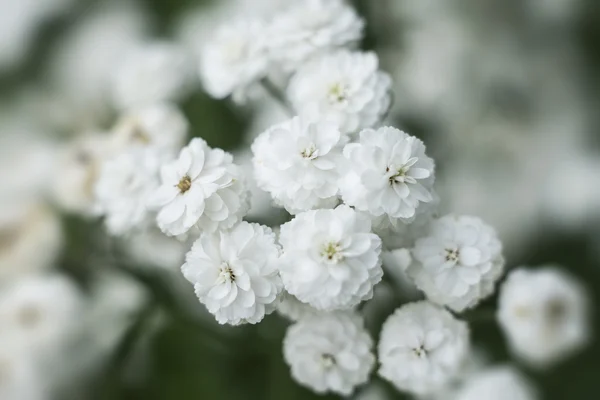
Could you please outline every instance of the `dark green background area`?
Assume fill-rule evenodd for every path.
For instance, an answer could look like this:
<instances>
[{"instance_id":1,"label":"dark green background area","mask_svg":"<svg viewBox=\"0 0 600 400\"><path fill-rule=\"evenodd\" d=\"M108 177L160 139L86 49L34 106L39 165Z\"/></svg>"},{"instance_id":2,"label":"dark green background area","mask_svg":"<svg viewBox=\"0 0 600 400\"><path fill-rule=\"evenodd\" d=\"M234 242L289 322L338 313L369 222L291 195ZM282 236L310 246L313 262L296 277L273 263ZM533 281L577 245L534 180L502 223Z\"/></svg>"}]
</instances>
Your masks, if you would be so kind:
<instances>
[{"instance_id":1,"label":"dark green background area","mask_svg":"<svg viewBox=\"0 0 600 400\"><path fill-rule=\"evenodd\" d=\"M125 267L132 277L141 281L151 289L153 299L148 307L142 311L111 359L91 385L89 398L93 400L178 400L225 399L306 400L316 398L338 398L334 396L318 396L294 383L282 358L282 339L288 323L276 315L269 316L260 325L221 329L216 323L208 324L198 322L178 310L177 303L159 275ZM514 255L508 262L508 266L559 263L585 282L595 305L599 305L600 269L598 262L599 249L594 249L588 227L578 232L560 232L541 226L537 236L530 237L526 253ZM588 400L600 398L600 344L595 340L592 345L574 357L550 370L541 372L524 369L548 400ZM242 145L242 136L249 119L249 112L236 107L226 101L216 101L201 93L196 93L184 102L183 109L192 124L192 136L204 137L210 145L230 150ZM97 0L80 0L69 14L43 27L35 46L24 66L0 78L0 91L5 99L17 90L24 81L42 81L44 77L44 61L53 45L66 33L75 20ZM78 280L84 287L93 276L90 260L103 251L98 247L101 225L65 216L64 223L68 245L61 259L60 267ZM583 54L589 76L588 84L592 99L597 99L600 86L600 1L588 0L585 12L576 25L577 48ZM470 319L474 342L484 347L494 362L504 362L510 359L503 337L493 319L477 317L495 309L495 297L464 317ZM209 2L197 0L145 0L156 22L156 35L169 37L174 20L190 6ZM373 20L379 0L355 0L355 5L368 21L368 30L362 48L373 49L380 43L390 43L389 33ZM436 130L425 121L399 118L396 122L427 140ZM148 337L144 333L155 313L161 313L167 321L159 330ZM517 0L498 1L498 8L518 7ZM598 308L594 309L595 331L600 330ZM600 144L600 125L593 136L595 145ZM384 384L387 390L398 399L406 398Z\"/></svg>"}]
</instances>

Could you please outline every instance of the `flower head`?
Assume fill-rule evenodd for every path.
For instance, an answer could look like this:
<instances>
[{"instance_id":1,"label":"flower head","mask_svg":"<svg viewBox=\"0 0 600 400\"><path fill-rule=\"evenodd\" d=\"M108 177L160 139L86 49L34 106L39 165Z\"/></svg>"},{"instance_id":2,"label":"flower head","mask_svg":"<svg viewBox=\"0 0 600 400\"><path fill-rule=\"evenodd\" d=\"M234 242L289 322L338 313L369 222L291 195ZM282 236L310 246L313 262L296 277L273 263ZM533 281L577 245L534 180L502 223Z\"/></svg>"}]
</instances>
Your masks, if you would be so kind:
<instances>
[{"instance_id":1,"label":"flower head","mask_svg":"<svg viewBox=\"0 0 600 400\"><path fill-rule=\"evenodd\" d=\"M337 312L310 316L300 320L289 328L284 339L284 358L290 366L293 378L299 383L319 393L331 392L346 395L351 394L356 386L366 383L370 372L375 362L375 358L371 351L372 340L364 328L362 320L358 315L350 312Z\"/></svg>"},{"instance_id":2,"label":"flower head","mask_svg":"<svg viewBox=\"0 0 600 400\"><path fill-rule=\"evenodd\" d=\"M406 304L395 311L386 321L383 326L378 348L380 367L379 374L395 385L398 389L420 395L435 392L445 385L457 374L469 351L469 332L466 324L454 318L449 312L442 308L425 301Z\"/></svg>"},{"instance_id":3,"label":"flower head","mask_svg":"<svg viewBox=\"0 0 600 400\"><path fill-rule=\"evenodd\" d=\"M282 285L277 268L280 248L275 244L275 236L270 229L261 225L241 222L230 231L204 234L195 242L182 267L182 271L187 280L193 284L198 298L216 318L222 324L258 323L268 314L275 310Z\"/></svg>"},{"instance_id":4,"label":"flower head","mask_svg":"<svg viewBox=\"0 0 600 400\"><path fill-rule=\"evenodd\" d=\"M340 183L340 189L343 201L359 210L368 212L374 216L385 215L390 218L396 218L409 220L413 218L419 205L433 201L432 190L434 178L434 164L432 159L425 155L425 147L420 140L392 127L384 127L377 130L368 129L360 132L359 142L346 145L343 152L346 159L345 173Z\"/></svg>"},{"instance_id":5,"label":"flower head","mask_svg":"<svg viewBox=\"0 0 600 400\"><path fill-rule=\"evenodd\" d=\"M502 246L493 228L487 225L477 217L447 215L435 221L431 224L425 237L418 239L413 250L413 256L418 263L409 270L409 275L413 277L418 287L423 290L430 300L439 304L445 305L458 312L474 306L482 299L492 294L496 282L501 276L504 266L504 259L502 255Z\"/></svg>"},{"instance_id":6,"label":"flower head","mask_svg":"<svg viewBox=\"0 0 600 400\"><path fill-rule=\"evenodd\" d=\"M342 149L347 139L339 130L336 124L328 122L312 122L296 117L283 123L273 126L259 136L252 145L255 178L259 187L271 194L275 202L285 207L291 214L315 208L330 208L337 204L339 172L338 168L342 160Z\"/></svg>"},{"instance_id":7,"label":"flower head","mask_svg":"<svg viewBox=\"0 0 600 400\"><path fill-rule=\"evenodd\" d=\"M203 231L213 232L219 229L228 229L240 220L248 208L248 197L245 189L242 171L233 162L232 156L220 149L211 149L202 138L194 138L187 147L183 148L178 159L162 167L160 172L162 184L149 199L149 206L160 210L157 216L157 224L166 235L173 236L185 234L194 226Z\"/></svg>"},{"instance_id":8,"label":"flower head","mask_svg":"<svg viewBox=\"0 0 600 400\"><path fill-rule=\"evenodd\" d=\"M372 298L373 286L380 281L383 273L381 267L381 240L371 232L369 219L344 204L332 210L319 210L309 211L299 214L291 221L281 226L280 239L284 252L281 265L281 275L287 291L295 296L301 301L321 310L348 309L367 299Z\"/></svg>"},{"instance_id":9,"label":"flower head","mask_svg":"<svg viewBox=\"0 0 600 400\"><path fill-rule=\"evenodd\" d=\"M533 400L537 399L536 394L531 385L519 371L512 367L508 366L500 366L483 370L468 378L453 398L457 400L503 400L507 399L514 400Z\"/></svg>"},{"instance_id":10,"label":"flower head","mask_svg":"<svg viewBox=\"0 0 600 400\"><path fill-rule=\"evenodd\" d=\"M390 94L391 82L389 75L378 70L378 57L373 53L350 52L344 50L321 57L312 61L301 67L291 81L287 91L288 96L297 113L304 116L311 115L319 119L330 120L336 122L344 133L356 132L361 129L372 127L379 123L390 106L391 98Z\"/></svg>"}]
</instances>

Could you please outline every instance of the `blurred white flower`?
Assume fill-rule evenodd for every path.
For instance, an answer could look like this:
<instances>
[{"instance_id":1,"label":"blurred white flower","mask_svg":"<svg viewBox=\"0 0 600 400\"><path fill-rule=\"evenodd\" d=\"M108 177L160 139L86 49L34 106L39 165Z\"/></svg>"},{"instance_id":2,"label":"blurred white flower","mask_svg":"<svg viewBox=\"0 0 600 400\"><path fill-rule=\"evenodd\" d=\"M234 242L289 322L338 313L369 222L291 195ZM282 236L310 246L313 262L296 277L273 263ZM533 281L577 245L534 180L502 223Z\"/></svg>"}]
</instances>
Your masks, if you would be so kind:
<instances>
[{"instance_id":1,"label":"blurred white flower","mask_svg":"<svg viewBox=\"0 0 600 400\"><path fill-rule=\"evenodd\" d=\"M409 269L408 273L431 301L447 306L457 312L473 307L482 299L493 293L495 284L502 274L504 266L504 259L502 255L502 245L497 236L495 230L476 217L447 215L431 223L426 236L417 240L412 254L418 263Z\"/></svg>"},{"instance_id":2,"label":"blurred white flower","mask_svg":"<svg viewBox=\"0 0 600 400\"><path fill-rule=\"evenodd\" d=\"M372 298L373 286L381 280L383 273L381 267L381 240L371 232L370 221L364 216L344 204L332 210L316 210L300 213L291 221L281 226L280 239L284 251L281 261L280 272L287 291L295 296L301 301L321 310L349 309L362 301Z\"/></svg>"},{"instance_id":3,"label":"blurred white flower","mask_svg":"<svg viewBox=\"0 0 600 400\"><path fill-rule=\"evenodd\" d=\"M386 250L382 251L382 267L385 274L393 283L395 291L399 291L401 293L398 293L401 297L415 300L423 297L412 279L408 274L409 269L413 264L415 262L411 254L410 249L404 248L399 248L390 251Z\"/></svg>"},{"instance_id":4,"label":"blurred white flower","mask_svg":"<svg viewBox=\"0 0 600 400\"><path fill-rule=\"evenodd\" d=\"M174 158L184 144L188 133L189 123L181 111L171 103L156 103L154 104L132 109L123 114L113 129L113 142L116 151L127 151L134 147L150 148L162 155Z\"/></svg>"},{"instance_id":5,"label":"blurred white flower","mask_svg":"<svg viewBox=\"0 0 600 400\"><path fill-rule=\"evenodd\" d=\"M243 217L249 208L249 201L243 174L239 167L233 163L232 155L220 149L211 149L203 139L195 138L181 151L178 159L163 166L160 171L162 184L153 194L148 201L150 207L158 209L157 222L160 229L169 236L185 235L194 225L202 231L210 232L231 227Z\"/></svg>"},{"instance_id":6,"label":"blurred white flower","mask_svg":"<svg viewBox=\"0 0 600 400\"><path fill-rule=\"evenodd\" d=\"M395 311L385 322L382 329L378 348L380 367L379 374L393 384L400 390L409 392L419 395L435 392L445 385L458 374L469 352L469 331L466 323L456 319L446 310L429 302L423 301L405 305Z\"/></svg>"},{"instance_id":7,"label":"blurred white flower","mask_svg":"<svg viewBox=\"0 0 600 400\"><path fill-rule=\"evenodd\" d=\"M263 23L257 20L246 20L224 25L214 33L212 39L205 44L200 56L200 75L205 89L212 97L223 98L233 94L234 99L241 100L245 97L247 90L266 75L269 61L265 45L266 31Z\"/></svg>"},{"instance_id":8,"label":"blurred white flower","mask_svg":"<svg viewBox=\"0 0 600 400\"><path fill-rule=\"evenodd\" d=\"M12 346L20 346L40 357L59 353L79 329L80 318L83 308L83 298L80 292L68 278L58 275L38 275L16 280L4 286L0 296L0 342L10 342Z\"/></svg>"},{"instance_id":9,"label":"blurred white flower","mask_svg":"<svg viewBox=\"0 0 600 400\"><path fill-rule=\"evenodd\" d=\"M350 395L358 385L366 383L375 362L375 358L371 351L373 343L371 338L364 328L362 319L356 314L349 312L336 312L326 314L310 316L300 320L288 328L283 344L284 358L291 368L292 377L300 384L307 387L320 394L331 392L343 395Z\"/></svg>"},{"instance_id":10,"label":"blurred white flower","mask_svg":"<svg viewBox=\"0 0 600 400\"><path fill-rule=\"evenodd\" d=\"M250 219L265 219L277 214L281 209L275 205L271 196L269 193L259 188L257 182L253 177L254 173L253 155L251 150L247 147L242 150L233 153L234 158L246 177L247 186L250 194L250 208L247 213L246 217Z\"/></svg>"},{"instance_id":11,"label":"blurred white flower","mask_svg":"<svg viewBox=\"0 0 600 400\"><path fill-rule=\"evenodd\" d=\"M85 215L91 215L95 213L94 188L97 181L101 166L104 161L112 157L113 153L111 148L110 137L107 133L88 133L80 136L65 145L58 163L57 170L54 176L52 190L53 198L64 211Z\"/></svg>"},{"instance_id":12,"label":"blurred white flower","mask_svg":"<svg viewBox=\"0 0 600 400\"><path fill-rule=\"evenodd\" d=\"M3 345L0 349L0 398L8 400L48 400L48 392L45 380L45 376L39 368L34 357L21 349L17 349L9 345L9 342L3 342Z\"/></svg>"},{"instance_id":13,"label":"blurred white flower","mask_svg":"<svg viewBox=\"0 0 600 400\"><path fill-rule=\"evenodd\" d=\"M358 15L354 9L343 0L308 0L297 2L275 15L272 22L269 26L268 41L271 56L275 66L289 72L295 70L303 63L312 57L340 48L353 47L359 42L363 34L364 22Z\"/></svg>"},{"instance_id":14,"label":"blurred white flower","mask_svg":"<svg viewBox=\"0 0 600 400\"><path fill-rule=\"evenodd\" d=\"M112 235L122 235L131 231L147 227L151 221L150 213L146 206L147 201L151 194L155 192L159 185L158 170L161 161L154 151L137 149L122 154L113 159L103 162L94 190L96 201L97 212L104 216L107 229Z\"/></svg>"},{"instance_id":15,"label":"blurred white flower","mask_svg":"<svg viewBox=\"0 0 600 400\"><path fill-rule=\"evenodd\" d=\"M196 74L191 56L180 46L167 42L151 42L132 51L128 52L126 56L116 67L115 73L111 77L110 87L112 102L119 109L126 109L134 107L147 106L157 102L181 100L185 96L194 88Z\"/></svg>"},{"instance_id":16,"label":"blurred white flower","mask_svg":"<svg viewBox=\"0 0 600 400\"><path fill-rule=\"evenodd\" d=\"M535 366L542 367L559 362L584 346L590 337L590 325L588 311L588 298L580 283L561 269L551 266L536 270L518 269L511 272L501 289L499 299L498 320L513 351L524 360Z\"/></svg>"},{"instance_id":17,"label":"blurred white flower","mask_svg":"<svg viewBox=\"0 0 600 400\"><path fill-rule=\"evenodd\" d=\"M349 143L344 149L344 155L347 160L345 167L345 173L340 183L340 189L343 201L361 211L366 211L375 216L386 215L390 218L412 219L421 203L427 203L433 201L432 189L434 178L434 161L425 154L425 146L420 140L392 127L384 127L377 130L367 129L360 132L359 143Z\"/></svg>"},{"instance_id":18,"label":"blurred white flower","mask_svg":"<svg viewBox=\"0 0 600 400\"><path fill-rule=\"evenodd\" d=\"M59 218L48 206L41 202L19 199L19 201L1 203L0 210L0 283L28 273L41 271L52 266L56 259L63 243L63 236Z\"/></svg>"},{"instance_id":19,"label":"blurred white flower","mask_svg":"<svg viewBox=\"0 0 600 400\"><path fill-rule=\"evenodd\" d=\"M339 168L343 158L342 149L347 139L340 131L336 124L324 121L314 122L296 117L283 123L273 126L259 136L252 145L254 169L254 176L260 188L270 193L275 201L291 213L318 208L331 208L337 204Z\"/></svg>"},{"instance_id":20,"label":"blurred white flower","mask_svg":"<svg viewBox=\"0 0 600 400\"><path fill-rule=\"evenodd\" d=\"M164 235L157 227L152 227L140 232L133 233L125 238L122 247L125 252L132 262L141 267L151 267L178 272L185 259L185 255L189 249L190 245L189 241L186 241Z\"/></svg>"},{"instance_id":21,"label":"blurred white flower","mask_svg":"<svg viewBox=\"0 0 600 400\"><path fill-rule=\"evenodd\" d=\"M253 224L243 221L229 231L203 234L193 245L191 250L186 256L186 262L182 267L182 271L187 280L191 282L199 299L216 318L220 324L228 323L234 325L242 323L258 323L267 315L275 310L283 286L277 270L280 250L274 234L270 228L257 224Z\"/></svg>"},{"instance_id":22,"label":"blurred white flower","mask_svg":"<svg viewBox=\"0 0 600 400\"><path fill-rule=\"evenodd\" d=\"M339 125L341 131L345 133L352 133L364 128L371 128L379 124L390 106L391 98L391 79L387 74L379 70L379 62L376 54L371 52L366 53L341 50L318 58L302 66L292 78L287 90L287 95L292 105L298 114L302 116L308 116L321 120L333 121Z\"/></svg>"},{"instance_id":23,"label":"blurred white flower","mask_svg":"<svg viewBox=\"0 0 600 400\"><path fill-rule=\"evenodd\" d=\"M292 321L296 321L317 314L322 312L309 305L300 301L294 296L286 292L285 291L281 297L281 301L277 308L277 312Z\"/></svg>"},{"instance_id":24,"label":"blurred white flower","mask_svg":"<svg viewBox=\"0 0 600 400\"><path fill-rule=\"evenodd\" d=\"M532 386L522 374L514 368L509 366L501 366L487 369L475 374L465 381L464 385L452 399L458 400L536 400L537 396Z\"/></svg>"}]
</instances>

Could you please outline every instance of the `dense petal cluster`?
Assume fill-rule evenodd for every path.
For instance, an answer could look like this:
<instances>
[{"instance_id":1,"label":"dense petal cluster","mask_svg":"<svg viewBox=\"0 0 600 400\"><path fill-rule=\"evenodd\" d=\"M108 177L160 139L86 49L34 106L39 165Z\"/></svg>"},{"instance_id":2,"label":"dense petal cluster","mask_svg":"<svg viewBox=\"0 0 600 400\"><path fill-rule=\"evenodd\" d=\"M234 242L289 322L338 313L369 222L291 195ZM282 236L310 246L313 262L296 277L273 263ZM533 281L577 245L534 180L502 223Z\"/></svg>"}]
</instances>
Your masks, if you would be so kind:
<instances>
[{"instance_id":1,"label":"dense petal cluster","mask_svg":"<svg viewBox=\"0 0 600 400\"><path fill-rule=\"evenodd\" d=\"M339 166L342 161L342 151L347 139L340 131L336 124L328 122L312 122L302 118L297 117L274 126L262 133L252 145L254 170L254 176L260 188L270 193L276 203L284 207L291 213L318 208L330 208L337 204L339 173Z\"/></svg>"},{"instance_id":2,"label":"dense petal cluster","mask_svg":"<svg viewBox=\"0 0 600 400\"><path fill-rule=\"evenodd\" d=\"M474 306L482 299L492 294L496 282L503 272L504 262L501 244L494 229L476 217L447 215L431 223L427 235L417 240L412 254L418 263L409 270L409 275L413 277L418 287L423 290L430 300L459 312Z\"/></svg>"},{"instance_id":3,"label":"dense petal cluster","mask_svg":"<svg viewBox=\"0 0 600 400\"><path fill-rule=\"evenodd\" d=\"M362 319L357 315L350 312L335 312L335 313L316 315L304 318L293 325L287 330L283 346L284 358L290 366L293 378L299 383L312 389L318 393L324 393L331 392L343 395L349 395L353 392L355 387L367 382L369 374L375 362L375 358L371 351L372 345L372 340L363 326Z\"/></svg>"},{"instance_id":4,"label":"dense petal cluster","mask_svg":"<svg viewBox=\"0 0 600 400\"><path fill-rule=\"evenodd\" d=\"M258 323L268 314L275 310L278 298L283 286L277 269L280 250L275 241L275 236L271 229L261 225L242 222L230 230L203 234L193 245L191 250L186 256L186 262L182 267L182 271L187 280L193 284L198 298L216 318L219 323L224 324Z\"/></svg>"},{"instance_id":5,"label":"dense petal cluster","mask_svg":"<svg viewBox=\"0 0 600 400\"><path fill-rule=\"evenodd\" d=\"M287 91L288 98L298 114L302 116L310 115L315 118L336 122L344 133L356 132L361 129L373 127L380 122L390 107L391 97L391 81L390 76L378 69L378 57L373 53L352 52L343 50L319 58L300 68L289 84Z\"/></svg>"},{"instance_id":6,"label":"dense petal cluster","mask_svg":"<svg viewBox=\"0 0 600 400\"><path fill-rule=\"evenodd\" d=\"M211 149L203 139L195 138L181 152L178 159L162 167L160 171L162 184L151 196L148 202L150 206L159 210L157 217L158 226L166 235L173 236L185 234L193 227L209 232L229 228L242 219L249 206L249 200L246 192L243 173L233 162L232 156L220 149Z\"/></svg>"},{"instance_id":7,"label":"dense petal cluster","mask_svg":"<svg viewBox=\"0 0 600 400\"><path fill-rule=\"evenodd\" d=\"M586 293L577 280L558 268L554 267L546 267L538 270L518 269L510 273L500 292L498 316L498 320L514 352L524 360L536 366L545 366L560 361L585 345L590 336L590 328Z\"/></svg>"},{"instance_id":8,"label":"dense petal cluster","mask_svg":"<svg viewBox=\"0 0 600 400\"><path fill-rule=\"evenodd\" d=\"M160 160L154 151L141 150L127 152L103 163L94 189L97 209L100 214L104 215L107 229L112 235L122 235L131 230L147 227L149 220L149 211L146 207L147 198L158 188L158 172Z\"/></svg>"},{"instance_id":9,"label":"dense petal cluster","mask_svg":"<svg viewBox=\"0 0 600 400\"><path fill-rule=\"evenodd\" d=\"M224 98L232 94L239 99L243 98L249 87L266 75L269 64L268 53L265 44L265 38L266 30L262 22L252 21L240 21L225 25L216 31L212 40L208 41L201 51L200 64L200 74L205 90L212 96L218 98Z\"/></svg>"},{"instance_id":10,"label":"dense petal cluster","mask_svg":"<svg viewBox=\"0 0 600 400\"><path fill-rule=\"evenodd\" d=\"M307 0L300 2L296 2L291 6L275 16L272 23L269 27L269 48L274 64L286 71L292 71L304 62L314 56L337 48L353 46L362 38L364 23L353 8L348 5L344 0Z\"/></svg>"},{"instance_id":11,"label":"dense petal cluster","mask_svg":"<svg viewBox=\"0 0 600 400\"><path fill-rule=\"evenodd\" d=\"M469 351L469 332L466 324L456 319L447 311L431 303L424 301L408 304L396 310L386 321L383 326L378 348L380 367L379 374L392 383L400 390L411 392L417 394L423 394L435 392L445 385L457 374Z\"/></svg>"},{"instance_id":12,"label":"dense petal cluster","mask_svg":"<svg viewBox=\"0 0 600 400\"><path fill-rule=\"evenodd\" d=\"M363 301L372 297L374 285L380 281L383 273L381 267L381 240L370 229L370 222L367 217L342 204L333 210L319 210L309 211L299 214L291 221L281 226L280 239L284 252L281 262L281 275L287 291L295 296L301 301L321 310L348 309Z\"/></svg>"},{"instance_id":13,"label":"dense petal cluster","mask_svg":"<svg viewBox=\"0 0 600 400\"><path fill-rule=\"evenodd\" d=\"M536 400L537 396L530 383L515 369L509 366L501 366L487 369L470 377L463 386L453 398L455 400Z\"/></svg>"},{"instance_id":14,"label":"dense petal cluster","mask_svg":"<svg viewBox=\"0 0 600 400\"><path fill-rule=\"evenodd\" d=\"M432 190L434 179L434 161L425 154L425 146L420 140L392 127L384 127L376 130L369 129L361 131L359 141L345 146L344 153L346 160L345 173L340 183L340 189L343 201L361 211L365 211L376 217L384 215L390 218L412 219L421 203L427 203L433 201Z\"/></svg>"}]
</instances>

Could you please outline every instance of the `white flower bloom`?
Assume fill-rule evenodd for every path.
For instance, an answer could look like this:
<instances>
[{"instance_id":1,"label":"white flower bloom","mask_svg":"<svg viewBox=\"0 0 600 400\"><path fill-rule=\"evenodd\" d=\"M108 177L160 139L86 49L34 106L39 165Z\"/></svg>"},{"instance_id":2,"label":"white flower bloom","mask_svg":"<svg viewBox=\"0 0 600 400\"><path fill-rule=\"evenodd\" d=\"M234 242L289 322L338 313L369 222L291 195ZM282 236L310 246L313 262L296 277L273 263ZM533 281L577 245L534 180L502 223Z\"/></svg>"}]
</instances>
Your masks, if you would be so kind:
<instances>
[{"instance_id":1,"label":"white flower bloom","mask_svg":"<svg viewBox=\"0 0 600 400\"><path fill-rule=\"evenodd\" d=\"M84 215L94 215L94 189L102 163L112 155L109 142L110 136L104 133L85 134L68 144L61 155L57 171L53 180L52 194L54 199L63 210Z\"/></svg>"},{"instance_id":2,"label":"white flower bloom","mask_svg":"<svg viewBox=\"0 0 600 400\"><path fill-rule=\"evenodd\" d=\"M26 351L12 347L9 342L3 341L3 345L0 349L0 398L9 400L13 399L18 400L48 400L48 389L45 381L46 377L38 367L35 359Z\"/></svg>"},{"instance_id":3,"label":"white flower bloom","mask_svg":"<svg viewBox=\"0 0 600 400\"><path fill-rule=\"evenodd\" d=\"M378 59L375 53L365 53L342 50L316 59L301 67L291 80L287 90L288 98L298 114L302 116L312 116L318 119L324 119L336 122L344 133L357 132L361 129L374 127L380 122L390 107L391 97L391 80L389 75L379 70Z\"/></svg>"},{"instance_id":4,"label":"white flower bloom","mask_svg":"<svg viewBox=\"0 0 600 400\"><path fill-rule=\"evenodd\" d=\"M63 243L63 238L60 219L47 205L37 202L32 202L16 198L14 202L0 203L0 282L8 281L27 273L38 272L53 266Z\"/></svg>"},{"instance_id":5,"label":"white flower bloom","mask_svg":"<svg viewBox=\"0 0 600 400\"><path fill-rule=\"evenodd\" d=\"M269 61L265 44L266 32L262 22L251 20L249 21L240 21L223 26L215 32L211 40L206 43L201 52L200 59L200 74L205 90L212 96L218 98L224 98L232 94L236 100L242 99L249 87L256 83L266 75Z\"/></svg>"},{"instance_id":6,"label":"white flower bloom","mask_svg":"<svg viewBox=\"0 0 600 400\"><path fill-rule=\"evenodd\" d=\"M22 347L39 355L44 355L66 344L78 328L83 306L81 294L71 281L59 275L47 276L41 276L29 277L15 281L4 287L0 299L0 338L8 338L13 340L13 346Z\"/></svg>"},{"instance_id":7,"label":"white flower bloom","mask_svg":"<svg viewBox=\"0 0 600 400\"><path fill-rule=\"evenodd\" d=\"M109 232L114 235L121 235L133 230L147 227L150 221L149 211L146 207L146 203L151 194L159 187L158 172L160 160L154 151L135 150L120 155L115 158L105 162L102 166L94 189L98 212L105 217L106 226Z\"/></svg>"},{"instance_id":8,"label":"white flower bloom","mask_svg":"<svg viewBox=\"0 0 600 400\"><path fill-rule=\"evenodd\" d=\"M276 15L269 29L269 47L274 63L285 71L292 71L296 69L303 63L315 55L327 53L332 49L355 46L362 37L364 22L358 15L354 9L343 0L307 0L295 3L286 10Z\"/></svg>"},{"instance_id":9,"label":"white flower bloom","mask_svg":"<svg viewBox=\"0 0 600 400\"><path fill-rule=\"evenodd\" d=\"M220 149L211 149L203 139L193 138L187 147L183 148L177 160L162 167L161 172L162 184L149 199L149 206L160 209L157 218L158 225L165 234L172 236L185 234L194 226L204 231L210 232L231 227L242 218L249 208L248 199L242 172L233 162L232 155Z\"/></svg>"},{"instance_id":10,"label":"white flower bloom","mask_svg":"<svg viewBox=\"0 0 600 400\"><path fill-rule=\"evenodd\" d=\"M347 138L341 133L336 124L323 121L315 123L296 117L283 123L273 126L259 136L252 145L255 178L260 188L270 193L276 202L284 207L291 213L317 208L331 208L337 204L339 166L343 159L342 150Z\"/></svg>"},{"instance_id":11,"label":"white flower bloom","mask_svg":"<svg viewBox=\"0 0 600 400\"><path fill-rule=\"evenodd\" d=\"M311 316L299 321L287 329L283 344L284 358L291 368L291 374L297 382L321 394L331 392L343 395L350 395L358 385L366 383L375 362L375 358L371 351L372 345L372 339L364 328L362 319L356 314L348 312L337 312Z\"/></svg>"},{"instance_id":12,"label":"white flower bloom","mask_svg":"<svg viewBox=\"0 0 600 400\"><path fill-rule=\"evenodd\" d=\"M189 123L181 111L171 103L157 103L152 105L130 110L120 118L113 130L113 145L116 151L128 150L135 147L152 149L162 156L169 157L174 157L184 144L188 133Z\"/></svg>"},{"instance_id":13,"label":"white flower bloom","mask_svg":"<svg viewBox=\"0 0 600 400\"><path fill-rule=\"evenodd\" d=\"M340 189L343 201L361 211L366 211L375 216L386 215L390 218L398 218L409 220L413 218L420 203L427 203L433 200L432 189L434 178L434 161L425 154L425 146L420 140L392 127L384 127L377 130L368 129L361 131L359 142L346 145L344 155L347 160L344 176L340 182Z\"/></svg>"},{"instance_id":14,"label":"white flower bloom","mask_svg":"<svg viewBox=\"0 0 600 400\"><path fill-rule=\"evenodd\" d=\"M478 373L466 380L462 388L453 398L454 400L536 400L537 396L530 383L515 369L509 366L502 366L490 368Z\"/></svg>"},{"instance_id":15,"label":"white flower bloom","mask_svg":"<svg viewBox=\"0 0 600 400\"><path fill-rule=\"evenodd\" d=\"M395 311L386 321L383 326L378 349L381 366L379 374L392 383L400 390L420 395L435 392L445 385L458 373L469 352L469 331L466 323L455 319L447 310L425 301L406 304Z\"/></svg>"},{"instance_id":16,"label":"white flower bloom","mask_svg":"<svg viewBox=\"0 0 600 400\"><path fill-rule=\"evenodd\" d=\"M320 311L314 308L307 304L300 301L294 296L286 292L284 292L280 303L277 308L277 312L290 320L295 321L320 313Z\"/></svg>"},{"instance_id":17,"label":"white flower bloom","mask_svg":"<svg viewBox=\"0 0 600 400\"><path fill-rule=\"evenodd\" d=\"M216 318L220 324L258 323L267 315L275 310L283 286L277 270L280 250L273 232L267 227L242 221L231 230L204 234L195 242L182 267L182 271L187 280L193 284L198 298Z\"/></svg>"},{"instance_id":18,"label":"white flower bloom","mask_svg":"<svg viewBox=\"0 0 600 400\"><path fill-rule=\"evenodd\" d=\"M560 269L553 267L546 267L538 270L518 269L510 273L500 292L498 316L498 320L513 351L524 360L536 366L545 366L561 361L586 344L590 336L590 328L586 293L578 281Z\"/></svg>"},{"instance_id":19,"label":"white flower bloom","mask_svg":"<svg viewBox=\"0 0 600 400\"><path fill-rule=\"evenodd\" d=\"M383 273L381 267L381 240L371 232L369 219L344 204L332 210L314 210L299 214L291 221L281 226L280 239L284 252L280 268L280 272L287 291L295 296L301 301L321 310L348 309L372 297L374 285L380 281Z\"/></svg>"},{"instance_id":20,"label":"white flower bloom","mask_svg":"<svg viewBox=\"0 0 600 400\"><path fill-rule=\"evenodd\" d=\"M504 266L504 259L502 255L502 245L497 236L495 230L476 217L447 215L433 222L430 226L427 236L417 240L412 254L418 263L407 271L431 301L447 306L457 312L473 307L482 299L493 293L495 284L502 274Z\"/></svg>"},{"instance_id":21,"label":"white flower bloom","mask_svg":"<svg viewBox=\"0 0 600 400\"><path fill-rule=\"evenodd\" d=\"M133 51L129 52L117 67L110 83L112 101L118 109L127 109L133 107L146 106L157 102L168 101L177 101L184 97L193 87L195 73L191 55L186 53L184 49L174 44L166 42L157 42L141 46Z\"/></svg>"}]
</instances>

